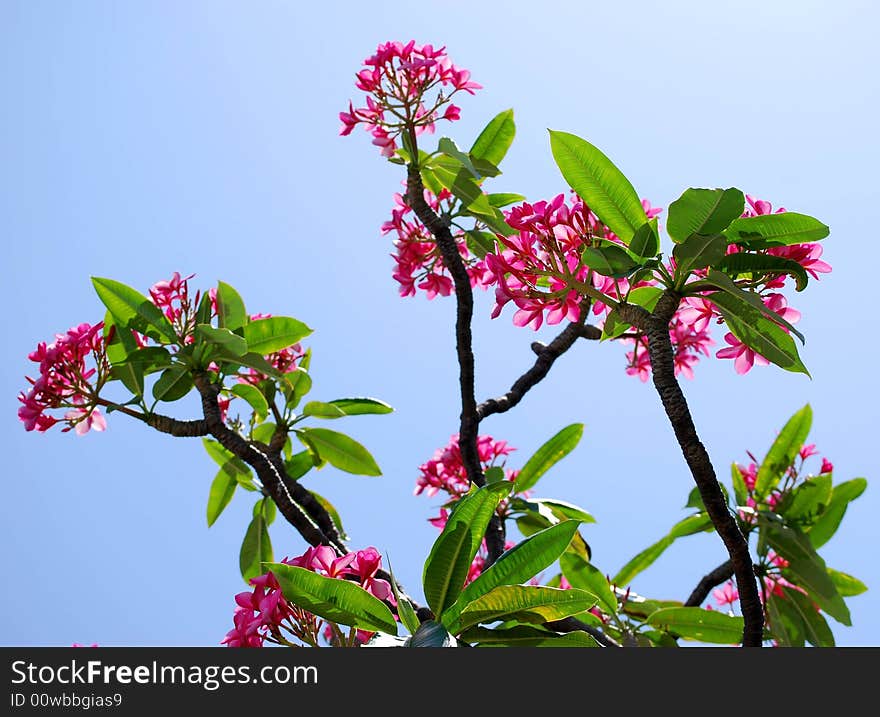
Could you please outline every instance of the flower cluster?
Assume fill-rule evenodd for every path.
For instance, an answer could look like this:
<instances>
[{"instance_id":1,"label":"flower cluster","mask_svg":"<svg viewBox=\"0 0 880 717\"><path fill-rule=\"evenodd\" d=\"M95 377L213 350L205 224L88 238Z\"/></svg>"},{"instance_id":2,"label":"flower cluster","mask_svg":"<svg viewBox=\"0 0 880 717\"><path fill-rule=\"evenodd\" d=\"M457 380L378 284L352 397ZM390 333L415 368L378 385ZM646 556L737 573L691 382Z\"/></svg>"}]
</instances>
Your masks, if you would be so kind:
<instances>
[{"instance_id":1,"label":"flower cluster","mask_svg":"<svg viewBox=\"0 0 880 717\"><path fill-rule=\"evenodd\" d=\"M323 622L312 614L285 599L276 577L270 572L250 580L254 590L240 593L235 596L236 608L233 618L234 626L220 643L232 647L262 647L265 642L288 645L292 643L284 636L283 631L312 646L317 646ZM327 577L353 581L379 599L396 605L390 585L386 580L376 577L381 565L381 556L375 548L371 547L341 556L328 546L309 547L302 556L282 559L282 563L304 568ZM342 636L340 631L332 628L326 633L331 643ZM358 641L362 643L373 634L358 630Z\"/></svg>"},{"instance_id":2,"label":"flower cluster","mask_svg":"<svg viewBox=\"0 0 880 717\"><path fill-rule=\"evenodd\" d=\"M746 501L745 510L740 509L740 518L747 523L753 523L755 512L759 507L763 507L771 511L775 511L785 497L801 482L801 475L806 479L813 476L808 473L804 475L805 464L808 459L819 455L815 444L805 444L801 448L793 463L786 469L780 482L764 498L756 495L757 474L759 469L757 461L752 454L748 452L751 462L746 465L736 463L735 467L742 479L746 489ZM819 475L829 474L833 472L833 463L826 458L822 457Z\"/></svg>"},{"instance_id":3,"label":"flower cluster","mask_svg":"<svg viewBox=\"0 0 880 717\"><path fill-rule=\"evenodd\" d=\"M98 391L110 370L106 355L102 321L94 325L83 323L70 329L64 334L57 334L53 343L41 342L28 358L39 365L39 374L37 378L26 377L32 387L27 393L21 392L17 398L22 404L17 414L27 430L44 432L63 419L67 424L63 431L74 429L79 436L91 429L102 432L106 427L106 421L96 405ZM67 409L62 419L48 412L53 409Z\"/></svg>"},{"instance_id":4,"label":"flower cluster","mask_svg":"<svg viewBox=\"0 0 880 717\"><path fill-rule=\"evenodd\" d=\"M436 451L433 458L420 466L414 495L420 495L423 491L430 497L441 491L448 493L453 500L457 500L469 490L470 485L462 458L459 443L459 437L457 433L451 437L448 445ZM515 449L509 446L506 441L497 441L487 434L477 437L477 449L483 471L495 466L501 458L500 466L504 465L503 459ZM505 470L505 478L514 481L519 471ZM436 521L441 519L436 517L434 524L442 528L445 523L445 518L440 525Z\"/></svg>"},{"instance_id":5,"label":"flower cluster","mask_svg":"<svg viewBox=\"0 0 880 717\"><path fill-rule=\"evenodd\" d=\"M486 263L492 283L496 284L493 318L498 317L507 303L512 301L518 309L512 318L516 326L530 326L536 330L545 322L553 326L565 319L576 322L584 295L581 288L589 281L590 269L581 262L581 251L601 240L618 240L598 219L580 197L573 195L572 205L568 206L563 193L551 200L514 206L505 212L506 222L518 232L508 237L497 235L499 252L486 255ZM612 279L610 291L616 290ZM616 291L626 291L622 284Z\"/></svg>"},{"instance_id":6,"label":"flower cluster","mask_svg":"<svg viewBox=\"0 0 880 717\"><path fill-rule=\"evenodd\" d=\"M791 260L801 265L815 280L819 280L819 273L831 273L831 266L820 259L823 249L819 243L811 243L769 248L760 252ZM788 306L786 297L777 291L785 287L788 277L782 273L767 278L757 289L765 306L789 323L794 325L801 317L800 312ZM745 374L755 365L770 365L768 360L744 344L729 331L723 339L729 345L716 353L716 358L733 359L735 371L739 374ZM689 300L685 313L687 317L705 326L714 319L718 323L722 323L721 316L711 302L694 297ZM749 206L743 214L743 218L773 213L771 203L746 195ZM728 249L728 253L735 253L738 249L732 244ZM774 213L782 213L786 210L781 207Z\"/></svg>"},{"instance_id":7,"label":"flower cluster","mask_svg":"<svg viewBox=\"0 0 880 717\"><path fill-rule=\"evenodd\" d=\"M338 113L341 121L340 135L349 135L359 123L372 135L373 141L383 156L390 157L394 154L400 134L412 128L417 135L426 132L432 133L437 119L453 121L460 119L460 108L449 101L457 92L464 91L472 94L482 86L471 81L469 71L456 67L445 53L445 47L435 48L429 44L421 46L412 41L405 44L398 42L389 42L379 45L375 54L364 60L364 68L356 74L356 87L367 94L365 106L356 108L349 102L349 111Z\"/></svg>"},{"instance_id":8,"label":"flower cluster","mask_svg":"<svg viewBox=\"0 0 880 717\"><path fill-rule=\"evenodd\" d=\"M545 321L549 325L578 320L584 300L591 296L593 314L606 316L611 307L595 297L597 292L614 301L622 300L631 290L658 285L656 278L643 278L635 283L602 275L583 264L581 254L585 248L606 242L621 243L575 193L570 206L562 193L550 201L523 204L505 211L505 219L518 232L508 238L497 234L499 252L485 256L489 283L496 284L493 318L499 316L506 304L511 301L518 308L513 317L513 324L539 329ZM709 332L710 323L723 323L723 317L708 297L690 296L684 300L670 323L670 338L674 351L675 373L693 379L693 368L701 356L708 356L714 343ZM791 260L799 264L815 279L832 268L820 259L823 247L816 243L768 248L761 252ZM800 320L800 312L788 306L785 296L778 291L786 285L787 275L775 273L754 288L769 309L791 324ZM744 375L756 364L765 365L770 363L729 332L723 337L727 346L715 352L718 358L733 359L736 372ZM625 336L621 339L634 347L627 354L627 373L647 382L652 371L645 336ZM748 206L742 217L757 216L773 212L771 203L747 195ZM643 201L647 217L652 218L662 211ZM674 271L674 264L665 267L670 274ZM732 253L738 250L734 244L727 250Z\"/></svg>"},{"instance_id":9,"label":"flower cluster","mask_svg":"<svg viewBox=\"0 0 880 717\"><path fill-rule=\"evenodd\" d=\"M195 339L194 334L196 323L196 314L202 298L201 291L196 291L194 298L190 298L188 286L188 281L196 275L192 274L182 278L180 273L175 271L170 279L157 282L149 290L149 298L163 313L172 325L178 335L182 337L185 344L192 344ZM209 298L211 305L211 317L217 316L217 308L216 289L212 288L209 292ZM148 339L133 332L139 345L145 345Z\"/></svg>"},{"instance_id":10,"label":"flower cluster","mask_svg":"<svg viewBox=\"0 0 880 717\"><path fill-rule=\"evenodd\" d=\"M393 277L400 285L399 294L404 297L416 295L416 288L424 290L429 300L438 295L449 296L454 290L453 282L446 269L441 253L429 231L415 216L408 216L412 211L400 193L394 195L395 206L392 210L391 219L382 225L382 234L394 233L395 252L392 256L396 265ZM488 276L486 264L471 253L467 245L464 232L456 229L453 235L473 288L486 288ZM441 216L454 200L452 194L445 189L435 196L430 190L424 189L426 203Z\"/></svg>"}]
</instances>

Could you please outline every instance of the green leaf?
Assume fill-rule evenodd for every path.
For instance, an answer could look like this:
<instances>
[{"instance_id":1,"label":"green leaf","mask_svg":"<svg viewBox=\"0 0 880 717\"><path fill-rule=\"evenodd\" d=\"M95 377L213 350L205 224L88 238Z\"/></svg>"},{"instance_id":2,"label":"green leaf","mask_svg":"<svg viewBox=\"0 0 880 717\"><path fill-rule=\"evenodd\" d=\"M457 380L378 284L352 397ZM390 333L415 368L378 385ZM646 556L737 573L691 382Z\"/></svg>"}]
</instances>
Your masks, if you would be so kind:
<instances>
[{"instance_id":1,"label":"green leaf","mask_svg":"<svg viewBox=\"0 0 880 717\"><path fill-rule=\"evenodd\" d=\"M253 321L243 326L243 335L251 352L264 356L276 352L293 345L312 333L312 329L296 319L278 316Z\"/></svg>"},{"instance_id":2,"label":"green leaf","mask_svg":"<svg viewBox=\"0 0 880 717\"><path fill-rule=\"evenodd\" d=\"M523 195L515 193L490 193L488 196L489 203L494 207L501 208L512 204L524 202L527 198Z\"/></svg>"},{"instance_id":3,"label":"green leaf","mask_svg":"<svg viewBox=\"0 0 880 717\"><path fill-rule=\"evenodd\" d=\"M133 288L112 279L92 277L92 283L99 297L113 316L118 328L131 328L155 338L163 337L173 343L178 343L178 338L171 324L158 307Z\"/></svg>"},{"instance_id":4,"label":"green leaf","mask_svg":"<svg viewBox=\"0 0 880 717\"><path fill-rule=\"evenodd\" d=\"M724 257L727 245L725 238L721 235L704 235L696 234L689 237L681 243L676 245L673 250L673 255L676 261L675 281L678 286L683 286L692 271L713 265Z\"/></svg>"},{"instance_id":5,"label":"green leaf","mask_svg":"<svg viewBox=\"0 0 880 717\"><path fill-rule=\"evenodd\" d=\"M290 459L285 462L285 467L289 477L293 480L298 480L315 466L313 455L307 450L294 454Z\"/></svg>"},{"instance_id":6,"label":"green leaf","mask_svg":"<svg viewBox=\"0 0 880 717\"><path fill-rule=\"evenodd\" d=\"M783 327L796 336L804 343L804 336L793 325L765 305L760 295L755 292L745 290L736 285L730 277L725 274L714 269L710 268L705 281L728 294L734 299L747 304L778 325ZM721 295L716 293L706 297L713 301Z\"/></svg>"},{"instance_id":7,"label":"green leaf","mask_svg":"<svg viewBox=\"0 0 880 717\"><path fill-rule=\"evenodd\" d=\"M347 540L348 538L343 526L340 515L333 505L325 498L311 489L310 492L313 496L329 515L339 535L342 540Z\"/></svg>"},{"instance_id":8,"label":"green leaf","mask_svg":"<svg viewBox=\"0 0 880 717\"><path fill-rule=\"evenodd\" d=\"M597 216L627 246L634 234L647 220L640 198L630 182L602 152L590 143L572 134L550 130L551 149L555 160L564 178Z\"/></svg>"},{"instance_id":9,"label":"green leaf","mask_svg":"<svg viewBox=\"0 0 880 717\"><path fill-rule=\"evenodd\" d=\"M195 329L196 335L211 344L221 347L227 355L237 356L244 356L248 351L248 346L246 340L226 328L215 328L207 324L198 324Z\"/></svg>"},{"instance_id":10,"label":"green leaf","mask_svg":"<svg viewBox=\"0 0 880 717\"><path fill-rule=\"evenodd\" d=\"M787 522L811 521L814 517L821 513L828 504L832 494L832 478L830 474L824 474L819 476L806 479L803 483L796 487L784 501L774 512L784 516Z\"/></svg>"},{"instance_id":11,"label":"green leaf","mask_svg":"<svg viewBox=\"0 0 880 717\"><path fill-rule=\"evenodd\" d=\"M596 604L597 598L591 593L575 588L565 590L542 586L520 585L501 585L471 602L462 612L459 619L459 632L480 623L490 623L500 620L514 620L525 623L541 623L562 619L588 610Z\"/></svg>"},{"instance_id":12,"label":"green leaf","mask_svg":"<svg viewBox=\"0 0 880 717\"><path fill-rule=\"evenodd\" d=\"M424 566L423 577L424 594L429 606L435 615L440 615L457 600L464 584L472 561L478 550L489 522L500 501L509 494L511 486L509 482L504 481L482 487L466 495L457 502L442 532L433 545Z\"/></svg>"},{"instance_id":13,"label":"green leaf","mask_svg":"<svg viewBox=\"0 0 880 717\"><path fill-rule=\"evenodd\" d=\"M648 624L665 630L679 637L715 644L737 644L742 640L744 622L742 617L729 615L716 611L707 610L697 607L675 607L661 609L649 615L647 619Z\"/></svg>"},{"instance_id":14,"label":"green leaf","mask_svg":"<svg viewBox=\"0 0 880 717\"><path fill-rule=\"evenodd\" d=\"M193 387L193 383L192 378L189 372L184 366L177 365L164 370L152 388L152 393L156 401L172 402L180 399L187 395Z\"/></svg>"},{"instance_id":15,"label":"green leaf","mask_svg":"<svg viewBox=\"0 0 880 717\"><path fill-rule=\"evenodd\" d=\"M711 530L713 526L711 519L707 513L700 512L685 518L678 522L670 531L669 536L674 539L682 537L686 537L701 532L705 532Z\"/></svg>"},{"instance_id":16,"label":"green leaf","mask_svg":"<svg viewBox=\"0 0 880 717\"><path fill-rule=\"evenodd\" d=\"M863 478L856 478L837 485L833 489L831 498L825 510L809 529L808 535L814 548L818 548L825 544L836 532L846 511L848 504L860 496L867 486L867 481Z\"/></svg>"},{"instance_id":17,"label":"green leaf","mask_svg":"<svg viewBox=\"0 0 880 717\"><path fill-rule=\"evenodd\" d=\"M647 599L641 596L636 596L630 593L630 596L620 606L620 611L629 616L636 617L644 621L648 616L661 609L682 607L684 605L680 601L660 600L655 600Z\"/></svg>"},{"instance_id":18,"label":"green leaf","mask_svg":"<svg viewBox=\"0 0 880 717\"><path fill-rule=\"evenodd\" d=\"M482 259L489 253L495 253L496 249L495 244L495 235L491 233L481 231L471 230L465 232L466 242L469 249L477 258Z\"/></svg>"},{"instance_id":19,"label":"green leaf","mask_svg":"<svg viewBox=\"0 0 880 717\"><path fill-rule=\"evenodd\" d=\"M806 640L816 647L835 647L834 637L828 624L815 607L809 598L799 591L784 587L785 598L790 604L791 608L798 614L803 624Z\"/></svg>"},{"instance_id":20,"label":"green leaf","mask_svg":"<svg viewBox=\"0 0 880 717\"><path fill-rule=\"evenodd\" d=\"M687 508L694 508L702 512L706 510L700 492L699 487L695 486L689 493L687 502L684 507ZM727 489L723 484L719 484L719 486L726 502L729 503L729 495Z\"/></svg>"},{"instance_id":21,"label":"green leaf","mask_svg":"<svg viewBox=\"0 0 880 717\"><path fill-rule=\"evenodd\" d=\"M734 220L725 232L730 242L744 245L747 249L764 249L772 247L814 242L827 237L830 231L828 227L813 217L793 212L780 213L743 218Z\"/></svg>"},{"instance_id":22,"label":"green leaf","mask_svg":"<svg viewBox=\"0 0 880 717\"><path fill-rule=\"evenodd\" d=\"M827 567L828 575L835 586L839 594L843 597L848 597L862 594L868 590L867 586L859 580L853 576Z\"/></svg>"},{"instance_id":23,"label":"green leaf","mask_svg":"<svg viewBox=\"0 0 880 717\"><path fill-rule=\"evenodd\" d=\"M328 403L340 409L347 415L387 414L395 411L389 404L377 399L365 397L356 397L354 398L346 398L336 399Z\"/></svg>"},{"instance_id":24,"label":"green leaf","mask_svg":"<svg viewBox=\"0 0 880 717\"><path fill-rule=\"evenodd\" d=\"M141 371L144 375L152 373L161 369L167 368L172 365L172 356L166 348L159 346L150 346L152 347L137 348L128 353L125 362L132 365L136 370Z\"/></svg>"},{"instance_id":25,"label":"green leaf","mask_svg":"<svg viewBox=\"0 0 880 717\"><path fill-rule=\"evenodd\" d=\"M219 326L234 332L247 324L249 319L243 300L236 290L230 285L220 280L216 294L216 298Z\"/></svg>"},{"instance_id":26,"label":"green leaf","mask_svg":"<svg viewBox=\"0 0 880 717\"><path fill-rule=\"evenodd\" d=\"M585 590L597 596L600 606L604 612L613 615L617 613L618 607L617 598L604 574L580 556L572 553L565 553L559 558L560 568L571 586L577 588Z\"/></svg>"},{"instance_id":27,"label":"green leaf","mask_svg":"<svg viewBox=\"0 0 880 717\"><path fill-rule=\"evenodd\" d=\"M126 388L136 396L143 396L144 390L144 373L141 364L127 363L127 357L137 351L138 347L130 330L116 325L111 313L107 310L104 321L104 332L105 341L112 331L112 340L106 342L107 359L111 364L111 375L113 380L120 380Z\"/></svg>"},{"instance_id":28,"label":"green leaf","mask_svg":"<svg viewBox=\"0 0 880 717\"><path fill-rule=\"evenodd\" d=\"M787 470L793 463L808 436L812 422L812 409L808 403L793 415L786 423L774 441L758 469L755 486L756 500L761 501L779 482Z\"/></svg>"},{"instance_id":29,"label":"green leaf","mask_svg":"<svg viewBox=\"0 0 880 717\"><path fill-rule=\"evenodd\" d=\"M204 437L202 441L206 451L211 458L222 468L229 461L238 460L233 453L229 451L218 442Z\"/></svg>"},{"instance_id":30,"label":"green leaf","mask_svg":"<svg viewBox=\"0 0 880 717\"><path fill-rule=\"evenodd\" d=\"M294 408L299 404L303 397L309 393L312 387L312 380L307 370L300 366L297 370L285 375L285 380L287 385L287 389L285 393L289 407Z\"/></svg>"},{"instance_id":31,"label":"green leaf","mask_svg":"<svg viewBox=\"0 0 880 717\"><path fill-rule=\"evenodd\" d=\"M464 168L456 172L444 166L433 166L432 171L441 184L462 202L462 208L469 213L482 217L493 217L498 210L490 205L486 196L480 186L469 174Z\"/></svg>"},{"instance_id":32,"label":"green leaf","mask_svg":"<svg viewBox=\"0 0 880 717\"><path fill-rule=\"evenodd\" d=\"M548 567L560 557L569 545L579 525L579 521L569 520L558 524L534 534L503 553L496 561L471 583L465 587L454 604L442 613L441 621L454 631L459 615L468 605L481 596L502 585L516 585L526 582Z\"/></svg>"},{"instance_id":33,"label":"green leaf","mask_svg":"<svg viewBox=\"0 0 880 717\"><path fill-rule=\"evenodd\" d=\"M454 159L469 172L476 179L482 179L482 175L471 161L471 158L465 153L461 151L453 140L447 137L443 137L439 140L438 147L438 151Z\"/></svg>"},{"instance_id":34,"label":"green leaf","mask_svg":"<svg viewBox=\"0 0 880 717\"><path fill-rule=\"evenodd\" d=\"M251 439L256 442L262 443L268 445L271 441L276 429L276 424L270 422L266 422L254 427L251 433Z\"/></svg>"},{"instance_id":35,"label":"green leaf","mask_svg":"<svg viewBox=\"0 0 880 717\"><path fill-rule=\"evenodd\" d=\"M588 512L576 505L557 499L549 499L542 498L522 500L526 509L537 511L543 515L552 516L552 522L562 521L570 519L586 523L596 523L595 518Z\"/></svg>"},{"instance_id":36,"label":"green leaf","mask_svg":"<svg viewBox=\"0 0 880 717\"><path fill-rule=\"evenodd\" d=\"M277 507L273 500L268 496L266 496L254 504L254 516L259 513L263 515L265 521L267 526L272 524L277 516Z\"/></svg>"},{"instance_id":37,"label":"green leaf","mask_svg":"<svg viewBox=\"0 0 880 717\"><path fill-rule=\"evenodd\" d=\"M744 344L779 367L792 372L799 372L810 375L800 358L794 340L777 323L769 319L749 304L741 301L728 294L717 292L708 297L718 309L733 334Z\"/></svg>"},{"instance_id":38,"label":"green leaf","mask_svg":"<svg viewBox=\"0 0 880 717\"><path fill-rule=\"evenodd\" d=\"M397 606L397 610L398 616L403 624L411 634L415 634L418 630L420 626L420 622L417 617L414 609L409 599L401 594L398 588L396 579L390 563L390 558L388 561L389 568L388 569L391 577L390 584Z\"/></svg>"},{"instance_id":39,"label":"green leaf","mask_svg":"<svg viewBox=\"0 0 880 717\"><path fill-rule=\"evenodd\" d=\"M635 556L612 578L611 583L621 586L631 583L634 577L646 569L657 560L668 547L678 538L709 530L712 526L711 520L706 513L699 513L687 517L680 521L671 529L670 533Z\"/></svg>"},{"instance_id":40,"label":"green leaf","mask_svg":"<svg viewBox=\"0 0 880 717\"><path fill-rule=\"evenodd\" d=\"M681 243L693 235L716 235L723 231L743 213L745 201L743 193L737 188L719 189L698 189L693 188L685 190L681 197L670 204L668 211L667 232L674 242Z\"/></svg>"},{"instance_id":41,"label":"green leaf","mask_svg":"<svg viewBox=\"0 0 880 717\"><path fill-rule=\"evenodd\" d=\"M266 398L262 392L257 387L252 384L246 383L237 383L231 390L232 393L246 401L252 408L257 421L263 421L268 417L269 407Z\"/></svg>"},{"instance_id":42,"label":"green leaf","mask_svg":"<svg viewBox=\"0 0 880 717\"><path fill-rule=\"evenodd\" d=\"M262 356L253 352L249 352L243 356L237 357L229 355L217 357L217 360L224 363L226 370L236 370L240 366L252 368L269 377L280 378L284 376Z\"/></svg>"},{"instance_id":43,"label":"green leaf","mask_svg":"<svg viewBox=\"0 0 880 717\"><path fill-rule=\"evenodd\" d=\"M531 489L545 473L560 460L574 450L583 436L584 424L576 423L565 427L546 442L531 456L516 478L514 492L519 493Z\"/></svg>"},{"instance_id":44,"label":"green leaf","mask_svg":"<svg viewBox=\"0 0 880 717\"><path fill-rule=\"evenodd\" d=\"M211 322L213 310L211 298L210 294L207 292L202 295L196 313L196 324L210 324Z\"/></svg>"},{"instance_id":45,"label":"green leaf","mask_svg":"<svg viewBox=\"0 0 880 717\"><path fill-rule=\"evenodd\" d=\"M644 259L649 259L657 256L659 249L659 242L658 223L656 217L641 225L636 231L629 245L629 249L636 257Z\"/></svg>"},{"instance_id":46,"label":"green leaf","mask_svg":"<svg viewBox=\"0 0 880 717\"><path fill-rule=\"evenodd\" d=\"M731 466L731 471L732 481L736 505L740 506L744 506L747 504L748 492L744 478L737 464L733 463Z\"/></svg>"},{"instance_id":47,"label":"green leaf","mask_svg":"<svg viewBox=\"0 0 880 717\"><path fill-rule=\"evenodd\" d=\"M796 280L796 291L802 291L807 285L809 277L802 265L793 260L767 254L756 254L741 252L731 254L726 254L721 260L711 263L715 268L729 275L734 279L741 275L752 275L785 274L790 275Z\"/></svg>"},{"instance_id":48,"label":"green leaf","mask_svg":"<svg viewBox=\"0 0 880 717\"><path fill-rule=\"evenodd\" d=\"M447 631L445 627L436 621L429 620L420 624L416 631L406 642L406 647L413 648L443 648L460 647L459 643L453 635Z\"/></svg>"},{"instance_id":49,"label":"green leaf","mask_svg":"<svg viewBox=\"0 0 880 717\"><path fill-rule=\"evenodd\" d=\"M641 306L650 312L653 311L663 292L661 288L653 286L646 286L632 289L625 298L626 303ZM619 314L615 308L607 316L603 330L602 340L619 336L626 332L631 326L629 323L619 320Z\"/></svg>"},{"instance_id":50,"label":"green leaf","mask_svg":"<svg viewBox=\"0 0 880 717\"><path fill-rule=\"evenodd\" d=\"M515 134L515 127L513 109L508 109L495 116L480 133L470 150L470 156L487 160L497 166L503 160L513 141Z\"/></svg>"},{"instance_id":51,"label":"green leaf","mask_svg":"<svg viewBox=\"0 0 880 717\"><path fill-rule=\"evenodd\" d=\"M784 647L805 647L805 626L802 618L792 602L772 592L768 597L767 604L768 619L766 627L779 646Z\"/></svg>"},{"instance_id":52,"label":"green leaf","mask_svg":"<svg viewBox=\"0 0 880 717\"><path fill-rule=\"evenodd\" d=\"M474 643L478 646L503 647L600 647L595 639L585 632L579 631L568 633L559 633L527 625L517 625L513 627L492 629L478 626L469 629L460 636L461 640L468 643Z\"/></svg>"},{"instance_id":53,"label":"green leaf","mask_svg":"<svg viewBox=\"0 0 880 717\"><path fill-rule=\"evenodd\" d=\"M303 406L302 415L307 416L326 419L334 419L344 417L347 415L343 409L332 404L315 401L310 401Z\"/></svg>"},{"instance_id":54,"label":"green leaf","mask_svg":"<svg viewBox=\"0 0 880 717\"><path fill-rule=\"evenodd\" d=\"M329 621L366 630L383 632L392 635L397 635L397 624L388 606L358 585L348 580L325 577L307 569L282 563L272 563L264 567L271 571L278 581L285 599L312 613Z\"/></svg>"},{"instance_id":55,"label":"green leaf","mask_svg":"<svg viewBox=\"0 0 880 717\"><path fill-rule=\"evenodd\" d=\"M499 466L493 466L486 469L484 475L487 483L493 483L501 481L505 479L504 469Z\"/></svg>"},{"instance_id":56,"label":"green leaf","mask_svg":"<svg viewBox=\"0 0 880 717\"><path fill-rule=\"evenodd\" d=\"M239 559L241 573L246 583L251 579L265 573L266 569L260 563L273 561L272 548L267 526L261 514L252 519L247 530L241 547Z\"/></svg>"},{"instance_id":57,"label":"green leaf","mask_svg":"<svg viewBox=\"0 0 880 717\"><path fill-rule=\"evenodd\" d=\"M625 250L619 246L611 244L603 247L586 247L581 254L581 259L584 265L604 276L616 278L623 278L630 275L634 271L640 267Z\"/></svg>"},{"instance_id":58,"label":"green leaf","mask_svg":"<svg viewBox=\"0 0 880 717\"><path fill-rule=\"evenodd\" d=\"M209 527L212 526L222 512L231 500L238 484L234 473L221 468L216 475L210 487L207 508L207 522Z\"/></svg>"},{"instance_id":59,"label":"green leaf","mask_svg":"<svg viewBox=\"0 0 880 717\"><path fill-rule=\"evenodd\" d=\"M346 472L358 475L378 476L382 474L380 469L375 460L365 447L347 435L323 428L303 428L297 430L297 435L301 437L305 436L308 441L307 446L315 448L322 459L339 469Z\"/></svg>"},{"instance_id":60,"label":"green leaf","mask_svg":"<svg viewBox=\"0 0 880 717\"><path fill-rule=\"evenodd\" d=\"M849 610L828 574L824 561L815 551L808 537L795 528L764 520L769 545L790 564L783 570L783 574L800 587L806 589L812 599L831 617L845 625L851 625Z\"/></svg>"}]
</instances>

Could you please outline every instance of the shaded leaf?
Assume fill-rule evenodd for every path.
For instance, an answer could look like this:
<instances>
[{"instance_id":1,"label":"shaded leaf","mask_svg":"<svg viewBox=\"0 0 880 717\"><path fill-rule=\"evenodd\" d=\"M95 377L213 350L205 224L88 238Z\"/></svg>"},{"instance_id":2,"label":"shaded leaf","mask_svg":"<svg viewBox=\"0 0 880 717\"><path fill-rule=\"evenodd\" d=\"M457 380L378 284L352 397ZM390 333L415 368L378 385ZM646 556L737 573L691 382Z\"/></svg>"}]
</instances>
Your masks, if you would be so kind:
<instances>
[{"instance_id":1,"label":"shaded leaf","mask_svg":"<svg viewBox=\"0 0 880 717\"><path fill-rule=\"evenodd\" d=\"M683 193L680 198L671 203L668 210L667 232L674 242L679 243L685 242L693 235L715 235L725 230L730 223L742 215L745 203L744 194L737 188L719 189L706 189L690 188Z\"/></svg>"},{"instance_id":2,"label":"shaded leaf","mask_svg":"<svg viewBox=\"0 0 880 717\"><path fill-rule=\"evenodd\" d=\"M814 522L807 533L814 548L818 548L825 544L836 532L841 522L849 503L859 497L864 491L867 486L867 481L863 478L856 478L839 484L833 488L831 498L825 510Z\"/></svg>"},{"instance_id":3,"label":"shaded leaf","mask_svg":"<svg viewBox=\"0 0 880 717\"><path fill-rule=\"evenodd\" d=\"M243 300L236 290L227 283L219 281L216 295L216 299L219 327L235 331L248 323L248 317Z\"/></svg>"}]
</instances>

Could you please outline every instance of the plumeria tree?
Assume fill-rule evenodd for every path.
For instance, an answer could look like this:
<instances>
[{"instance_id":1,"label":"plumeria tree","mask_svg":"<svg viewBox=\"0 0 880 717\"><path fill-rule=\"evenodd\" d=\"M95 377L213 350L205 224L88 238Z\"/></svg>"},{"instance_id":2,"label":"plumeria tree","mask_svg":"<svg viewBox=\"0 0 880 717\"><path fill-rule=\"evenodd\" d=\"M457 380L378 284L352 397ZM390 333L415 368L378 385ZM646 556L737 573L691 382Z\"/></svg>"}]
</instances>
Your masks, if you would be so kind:
<instances>
[{"instance_id":1,"label":"plumeria tree","mask_svg":"<svg viewBox=\"0 0 880 717\"><path fill-rule=\"evenodd\" d=\"M394 195L390 219L380 228L393 244L393 273L402 297L449 297L456 305L453 358L458 364L461 415L450 441L413 470L416 495L444 496L429 522L440 531L423 566L422 603L397 581L374 546L350 547L338 510L301 480L327 463L348 473L378 476L381 470L365 446L322 422L394 410L373 397L311 398L309 327L292 317L248 313L243 298L227 283L192 292L189 276L160 281L144 293L108 277L91 280L106 311L103 321L76 326L30 354L40 371L20 396L19 416L28 430L103 431L111 411L175 437L199 438L219 469L210 487L206 519L211 526L238 491L254 496L252 519L246 529L238 561L249 590L236 595L233 626L222 642L231 646L456 646L460 645L599 646L675 646L680 640L743 645L834 645L827 617L847 626L851 622L845 599L867 589L857 578L827 566L818 552L840 525L848 504L867 487L863 477L834 483L832 463L807 442L813 414L808 404L787 421L762 457L732 464L730 488L723 485L695 427L678 378L692 379L702 358L730 359L737 375L766 365L809 375L797 351L799 313L788 300L832 268L820 258L828 228L816 218L779 208L734 188L688 188L665 211L640 196L618 168L595 145L569 132L550 130L550 147L563 181L548 200L486 190L516 136L513 110L499 112L465 151L450 136L425 144L438 125L460 119L459 100L481 89L439 46L382 43L355 76L364 98L340 114L342 136L364 128L382 156L405 171L404 191ZM480 431L484 420L514 408L582 338L602 348L622 344L625 374L653 383L695 485L685 503L693 512L613 574L593 552L583 531L595 519L584 507L537 493L540 479L576 447L585 430L581 423L561 427L527 460L515 461L512 445ZM508 314L517 327L536 330L545 324L563 326L552 342L532 342L535 359L502 395L477 401L471 327L475 290L494 290L493 319ZM679 538L712 531L722 540L723 558L683 600L641 596L633 580ZM306 542L303 554L276 560L267 529L279 512ZM202 415L196 420L175 419L158 410L195 393ZM722 349L712 335L713 327L721 330Z\"/></svg>"}]
</instances>

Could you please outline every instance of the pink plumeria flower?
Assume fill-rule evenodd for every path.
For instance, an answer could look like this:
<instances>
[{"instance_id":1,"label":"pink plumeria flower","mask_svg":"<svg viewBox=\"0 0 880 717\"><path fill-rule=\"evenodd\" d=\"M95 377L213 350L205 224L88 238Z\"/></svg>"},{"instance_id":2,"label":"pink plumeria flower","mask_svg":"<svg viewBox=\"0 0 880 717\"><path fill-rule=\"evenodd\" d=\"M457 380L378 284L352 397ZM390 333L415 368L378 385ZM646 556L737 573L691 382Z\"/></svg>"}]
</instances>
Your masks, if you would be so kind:
<instances>
[{"instance_id":1,"label":"pink plumeria flower","mask_svg":"<svg viewBox=\"0 0 880 717\"><path fill-rule=\"evenodd\" d=\"M96 408L89 411L77 408L72 410L65 414L65 418L68 422L75 423L74 429L77 435L85 435L90 429L100 432L105 431L107 426L106 421L100 410Z\"/></svg>"},{"instance_id":2,"label":"pink plumeria flower","mask_svg":"<svg viewBox=\"0 0 880 717\"><path fill-rule=\"evenodd\" d=\"M720 607L727 605L731 605L739 600L739 595L732 581L728 581L721 589L716 589L712 591L713 598L715 599L716 604Z\"/></svg>"},{"instance_id":3,"label":"pink plumeria flower","mask_svg":"<svg viewBox=\"0 0 880 717\"><path fill-rule=\"evenodd\" d=\"M748 373L754 365L770 365L769 361L743 343L731 333L727 333L724 338L725 341L729 346L716 352L716 357L725 359L730 358L734 359L734 366L736 373L742 375Z\"/></svg>"}]
</instances>

